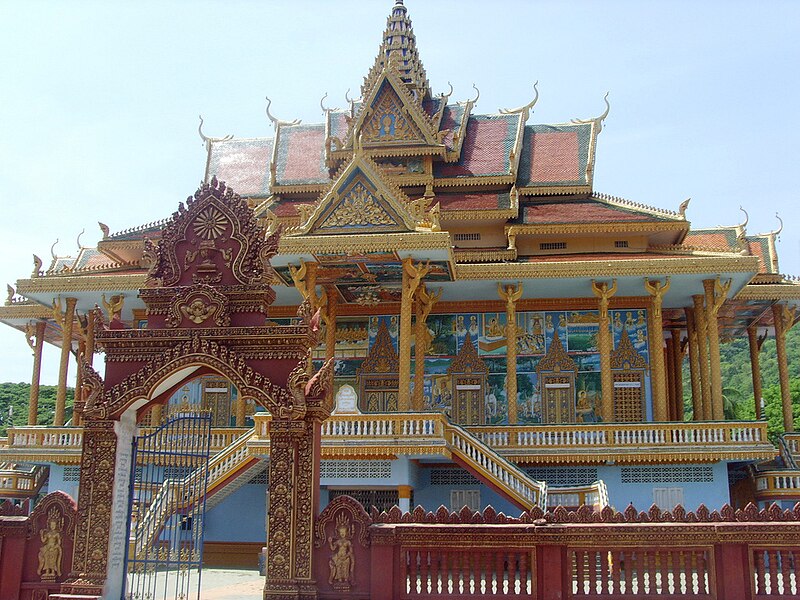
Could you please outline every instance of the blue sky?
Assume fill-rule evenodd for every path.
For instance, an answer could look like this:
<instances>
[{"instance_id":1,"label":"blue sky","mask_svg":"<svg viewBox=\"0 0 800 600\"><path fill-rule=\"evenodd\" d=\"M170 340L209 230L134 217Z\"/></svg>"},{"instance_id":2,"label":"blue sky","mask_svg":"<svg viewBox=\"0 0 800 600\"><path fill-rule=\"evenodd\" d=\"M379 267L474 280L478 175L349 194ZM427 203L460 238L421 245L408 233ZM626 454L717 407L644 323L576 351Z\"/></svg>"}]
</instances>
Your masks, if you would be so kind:
<instances>
[{"instance_id":1,"label":"blue sky","mask_svg":"<svg viewBox=\"0 0 800 600\"><path fill-rule=\"evenodd\" d=\"M320 99L327 91L326 106L343 106L347 88L354 97L374 59L393 0L264 2L14 2L0 2L4 34L0 39L0 198L3 247L0 274L7 284L30 274L32 252L48 260L52 243L58 238L57 254L75 253L77 235L85 228L81 243L93 246L101 235L96 221L107 223L112 231L163 218L197 188L205 166L204 148L197 133L198 114L204 115L207 135L272 136L272 129L264 114L264 96L273 98L272 113L283 119L321 122ZM779 211L786 225L779 246L781 272L800 275L797 178L800 159L798 112L800 105L800 2L781 2L560 2L406 0L422 58L435 93L454 85L453 100L474 98L473 81L481 91L477 112L487 113L528 103L537 79L541 96L529 122L561 122L601 114L605 92L610 90L611 112L598 142L595 190L674 211L687 196L693 199L687 215L695 228L740 223L740 204L750 213L749 233L775 230ZM22 335L3 326L0 330L0 381L29 381L31 357ZM43 383L56 383L57 352L51 349L45 356Z\"/></svg>"}]
</instances>

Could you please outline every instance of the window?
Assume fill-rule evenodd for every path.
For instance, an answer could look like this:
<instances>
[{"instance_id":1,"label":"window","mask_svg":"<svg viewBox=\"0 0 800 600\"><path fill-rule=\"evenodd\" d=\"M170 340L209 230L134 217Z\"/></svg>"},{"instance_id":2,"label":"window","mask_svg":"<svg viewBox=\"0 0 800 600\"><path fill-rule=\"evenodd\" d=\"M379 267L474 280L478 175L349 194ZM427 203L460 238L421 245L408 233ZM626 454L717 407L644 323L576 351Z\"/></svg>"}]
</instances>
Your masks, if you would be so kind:
<instances>
[{"instance_id":1,"label":"window","mask_svg":"<svg viewBox=\"0 0 800 600\"><path fill-rule=\"evenodd\" d=\"M562 250L567 248L567 242L547 242L545 243L539 243L539 250Z\"/></svg>"},{"instance_id":2,"label":"window","mask_svg":"<svg viewBox=\"0 0 800 600\"><path fill-rule=\"evenodd\" d=\"M450 495L451 498L450 503L451 510L460 511L465 506L474 511L479 511L481 507L480 496L480 490L451 490Z\"/></svg>"},{"instance_id":3,"label":"window","mask_svg":"<svg viewBox=\"0 0 800 600\"><path fill-rule=\"evenodd\" d=\"M663 488L653 488L653 503L661 509L664 510L670 510L674 509L676 505L684 505L684 488L680 487L665 487Z\"/></svg>"},{"instance_id":4,"label":"window","mask_svg":"<svg viewBox=\"0 0 800 600\"><path fill-rule=\"evenodd\" d=\"M455 233L453 235L454 241L481 241L481 233Z\"/></svg>"},{"instance_id":5,"label":"window","mask_svg":"<svg viewBox=\"0 0 800 600\"><path fill-rule=\"evenodd\" d=\"M627 240L616 240L614 243L614 247L617 248L628 248L629 244Z\"/></svg>"}]
</instances>

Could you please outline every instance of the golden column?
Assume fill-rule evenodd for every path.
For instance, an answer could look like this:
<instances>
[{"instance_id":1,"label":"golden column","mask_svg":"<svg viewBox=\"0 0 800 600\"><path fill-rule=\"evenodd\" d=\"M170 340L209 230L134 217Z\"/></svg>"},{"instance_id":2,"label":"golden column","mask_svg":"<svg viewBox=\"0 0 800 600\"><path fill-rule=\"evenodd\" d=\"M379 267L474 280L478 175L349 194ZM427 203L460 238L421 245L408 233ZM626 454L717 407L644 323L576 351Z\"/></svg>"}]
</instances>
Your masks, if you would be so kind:
<instances>
[{"instance_id":1,"label":"golden column","mask_svg":"<svg viewBox=\"0 0 800 600\"><path fill-rule=\"evenodd\" d=\"M673 354L674 340L670 337L666 337L664 350L666 377L667 400L667 413L669 421L676 421L676 408L675 387L674 352Z\"/></svg>"},{"instance_id":2,"label":"golden column","mask_svg":"<svg viewBox=\"0 0 800 600\"><path fill-rule=\"evenodd\" d=\"M437 293L429 293L424 285L420 285L417 290L416 297L415 332L415 365L414 386L412 402L412 410L421 411L424 407L424 379L425 357L430 348L432 340L426 326L427 319L434 306L441 299L442 289Z\"/></svg>"},{"instance_id":3,"label":"golden column","mask_svg":"<svg viewBox=\"0 0 800 600\"><path fill-rule=\"evenodd\" d=\"M693 308L687 307L684 310L686 315L688 343L689 351L690 377L691 381L693 418L694 422L703 420L702 392L698 344L698 336L695 323L695 312Z\"/></svg>"},{"instance_id":4,"label":"golden column","mask_svg":"<svg viewBox=\"0 0 800 600\"><path fill-rule=\"evenodd\" d=\"M501 299L505 300L506 304L507 371L506 378L506 392L508 411L508 423L513 425L518 423L517 402L518 398L517 387L517 338L516 303L522 295L524 289L520 281L516 287L510 284L504 287L498 282L498 293Z\"/></svg>"},{"instance_id":5,"label":"golden column","mask_svg":"<svg viewBox=\"0 0 800 600\"><path fill-rule=\"evenodd\" d=\"M398 411L402 412L411 410L411 397L410 393L411 381L411 372L410 368L411 354L412 313L414 296L422 279L430 270L429 264L424 265L420 263L415 266L411 257L406 257L403 261L401 306L400 310L399 373Z\"/></svg>"},{"instance_id":6,"label":"golden column","mask_svg":"<svg viewBox=\"0 0 800 600\"><path fill-rule=\"evenodd\" d=\"M26 327L26 339L33 352L33 366L29 402L28 420L27 424L33 426L37 425L38 415L38 402L43 344L46 325L46 321L38 320L34 328L30 323Z\"/></svg>"},{"instance_id":7,"label":"golden column","mask_svg":"<svg viewBox=\"0 0 800 600\"><path fill-rule=\"evenodd\" d=\"M748 334L750 359L751 365L752 381L754 396L754 401L755 415L756 419L761 419L762 378L761 380L759 352L767 336L766 330L763 336L758 336L756 324L752 324L747 328Z\"/></svg>"},{"instance_id":8,"label":"golden column","mask_svg":"<svg viewBox=\"0 0 800 600\"><path fill-rule=\"evenodd\" d=\"M684 347L682 343L680 335L681 331L676 328L670 331L672 336L673 366L673 378L675 402L675 420L680 421L684 421L683 398L683 369Z\"/></svg>"},{"instance_id":9,"label":"golden column","mask_svg":"<svg viewBox=\"0 0 800 600\"><path fill-rule=\"evenodd\" d=\"M711 400L711 381L708 350L708 339L706 313L704 303L705 299L705 295L693 295L695 325L698 342L698 354L700 366L700 374L702 394L702 421L708 421L713 420L713 416Z\"/></svg>"},{"instance_id":10,"label":"golden column","mask_svg":"<svg viewBox=\"0 0 800 600\"><path fill-rule=\"evenodd\" d=\"M66 300L66 305L63 315L61 309L61 298L53 302L53 314L54 318L62 328L62 338L58 385L57 390L55 411L53 425L59 427L64 425L68 368L72 341L73 323L77 299L69 296Z\"/></svg>"},{"instance_id":11,"label":"golden column","mask_svg":"<svg viewBox=\"0 0 800 600\"><path fill-rule=\"evenodd\" d=\"M664 344L663 335L662 312L663 297L670 287L670 278L668 277L663 285L659 280L652 280L645 278L645 289L652 297L652 308L649 312L650 327L649 328L652 390L653 394L653 417L655 421L666 421L668 417L666 378L663 344Z\"/></svg>"},{"instance_id":12,"label":"golden column","mask_svg":"<svg viewBox=\"0 0 800 600\"><path fill-rule=\"evenodd\" d=\"M607 282L598 283L592 280L592 292L598 299L599 314L598 343L600 354L601 384L601 409L603 421L607 423L614 421L614 399L613 376L611 370L611 354L613 350L613 342L610 330L610 319L608 311L609 299L617 292L617 280L613 279L610 289Z\"/></svg>"},{"instance_id":13,"label":"golden column","mask_svg":"<svg viewBox=\"0 0 800 600\"><path fill-rule=\"evenodd\" d=\"M331 286L327 286L323 288L320 300L320 305L324 308L323 317L326 329L325 334L325 341L326 361L333 359L335 356L335 351L338 309L337 294L335 287ZM333 385L327 387L326 392L325 404L330 411L333 408L334 400L334 394Z\"/></svg>"},{"instance_id":14,"label":"golden column","mask_svg":"<svg viewBox=\"0 0 800 600\"><path fill-rule=\"evenodd\" d=\"M83 401L82 395L83 385L83 381L82 360L84 360L86 349L86 338L79 340L76 356L76 377L74 397L73 408L72 426L76 427L81 425L81 420Z\"/></svg>"},{"instance_id":15,"label":"golden column","mask_svg":"<svg viewBox=\"0 0 800 600\"><path fill-rule=\"evenodd\" d=\"M703 280L706 304L706 324L708 336L709 358L711 382L711 396L712 416L713 420L724 420L720 358L719 332L717 315L726 298L731 285L731 279L723 286L718 278Z\"/></svg>"},{"instance_id":16,"label":"golden column","mask_svg":"<svg viewBox=\"0 0 800 600\"><path fill-rule=\"evenodd\" d=\"M794 431L791 397L789 383L788 363L786 351L786 334L794 323L794 311L789 309L787 305L775 303L772 307L775 335L778 368L783 414L784 431L788 433Z\"/></svg>"}]
</instances>

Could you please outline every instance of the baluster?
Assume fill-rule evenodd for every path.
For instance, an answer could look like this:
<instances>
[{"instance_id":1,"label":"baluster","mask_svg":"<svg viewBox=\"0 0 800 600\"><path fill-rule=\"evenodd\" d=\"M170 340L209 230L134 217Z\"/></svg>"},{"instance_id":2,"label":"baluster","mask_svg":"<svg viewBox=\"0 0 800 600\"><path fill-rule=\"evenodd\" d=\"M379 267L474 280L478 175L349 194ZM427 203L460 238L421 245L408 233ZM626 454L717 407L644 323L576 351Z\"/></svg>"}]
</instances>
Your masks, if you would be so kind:
<instances>
[{"instance_id":1,"label":"baluster","mask_svg":"<svg viewBox=\"0 0 800 600\"><path fill-rule=\"evenodd\" d=\"M755 581L755 593L758 595L762 595L766 594L766 583L767 576L765 571L764 558L764 550L756 550L754 553Z\"/></svg>"},{"instance_id":2,"label":"baluster","mask_svg":"<svg viewBox=\"0 0 800 600\"><path fill-rule=\"evenodd\" d=\"M430 583L430 569L431 551L424 549L420 551L420 575L421 595L427 595L431 592Z\"/></svg>"},{"instance_id":3,"label":"baluster","mask_svg":"<svg viewBox=\"0 0 800 600\"><path fill-rule=\"evenodd\" d=\"M606 594L611 593L611 576L610 571L611 567L612 555L610 551L606 550L598 550L599 572L599 580L600 588L598 591L599 594Z\"/></svg>"},{"instance_id":4,"label":"baluster","mask_svg":"<svg viewBox=\"0 0 800 600\"><path fill-rule=\"evenodd\" d=\"M589 583L589 588L588 595L595 595L597 592L597 550L589 550L586 552L587 556L587 579Z\"/></svg>"},{"instance_id":5,"label":"baluster","mask_svg":"<svg viewBox=\"0 0 800 600\"><path fill-rule=\"evenodd\" d=\"M621 579L622 565L625 555L624 550L619 550L615 552L610 551L608 555L611 562L611 579L609 587L604 592L611 594L621 594ZM626 561L625 566L625 570L628 571L628 566Z\"/></svg>"},{"instance_id":6,"label":"baluster","mask_svg":"<svg viewBox=\"0 0 800 600\"><path fill-rule=\"evenodd\" d=\"M778 568L779 556L778 551L773 549L768 551L769 572L770 584L770 592L773 596L778 594Z\"/></svg>"}]
</instances>

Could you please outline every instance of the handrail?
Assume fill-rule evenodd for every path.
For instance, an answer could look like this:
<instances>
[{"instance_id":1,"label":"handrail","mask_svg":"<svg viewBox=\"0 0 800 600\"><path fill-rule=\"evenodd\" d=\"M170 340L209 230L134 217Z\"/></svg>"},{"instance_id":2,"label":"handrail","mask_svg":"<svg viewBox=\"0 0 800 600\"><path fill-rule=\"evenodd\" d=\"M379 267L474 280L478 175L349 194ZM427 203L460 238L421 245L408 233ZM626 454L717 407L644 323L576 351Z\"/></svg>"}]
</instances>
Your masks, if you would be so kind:
<instances>
[{"instance_id":1,"label":"handrail","mask_svg":"<svg viewBox=\"0 0 800 600\"><path fill-rule=\"evenodd\" d=\"M797 469L798 465L797 461L800 456L800 434L792 433L785 433L778 436L781 454L787 467L793 469Z\"/></svg>"},{"instance_id":2,"label":"handrail","mask_svg":"<svg viewBox=\"0 0 800 600\"><path fill-rule=\"evenodd\" d=\"M582 505L592 506L597 510L609 505L608 488L603 480L598 480L589 485L567 486L548 486L547 493L547 503L548 509L554 509L558 506L571 507L579 507Z\"/></svg>"},{"instance_id":3,"label":"handrail","mask_svg":"<svg viewBox=\"0 0 800 600\"><path fill-rule=\"evenodd\" d=\"M475 470L489 480L499 486L529 509L535 506L545 508L547 491L546 483L534 480L518 467L498 454L490 447L459 425L447 423L446 430L448 448L464 460Z\"/></svg>"},{"instance_id":4,"label":"handrail","mask_svg":"<svg viewBox=\"0 0 800 600\"><path fill-rule=\"evenodd\" d=\"M622 447L662 447L700 444L722 446L738 446L744 443L768 443L766 421L750 422L710 422L660 423L656 422L592 424L495 426L476 426L466 428L472 433L493 448L513 449L520 448L571 448L611 446Z\"/></svg>"}]
</instances>

